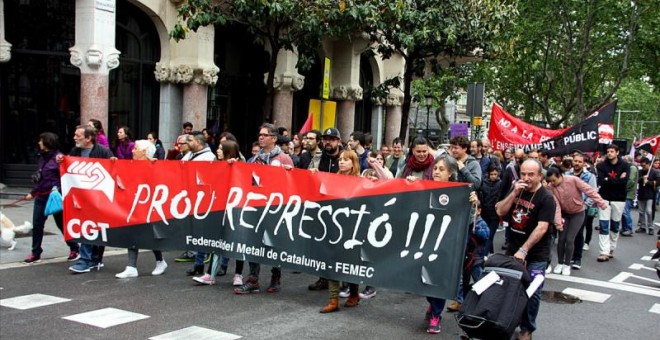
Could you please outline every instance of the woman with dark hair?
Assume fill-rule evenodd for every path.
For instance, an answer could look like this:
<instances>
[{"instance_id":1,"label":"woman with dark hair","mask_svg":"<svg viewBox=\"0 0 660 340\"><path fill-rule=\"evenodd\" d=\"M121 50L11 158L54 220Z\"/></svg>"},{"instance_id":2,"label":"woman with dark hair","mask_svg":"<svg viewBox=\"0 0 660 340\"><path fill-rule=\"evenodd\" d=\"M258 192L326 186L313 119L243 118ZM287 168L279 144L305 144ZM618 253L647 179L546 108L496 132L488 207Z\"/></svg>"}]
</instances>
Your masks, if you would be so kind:
<instances>
[{"instance_id":1,"label":"woman with dark hair","mask_svg":"<svg viewBox=\"0 0 660 340\"><path fill-rule=\"evenodd\" d=\"M218 254L212 253L212 259L204 275L197 277L193 277L193 280L199 283L209 285L215 284L215 276L219 274L221 276L225 275L228 267L229 258L225 257L220 258ZM217 158L220 161L227 161L228 163L232 163L236 161L240 161L239 152L239 144L232 140L226 140L221 142L216 152ZM242 274L244 265L244 261L240 260L236 260L235 272L232 284L235 286L239 286L243 285L243 279Z\"/></svg>"},{"instance_id":2,"label":"woman with dark hair","mask_svg":"<svg viewBox=\"0 0 660 340\"><path fill-rule=\"evenodd\" d=\"M428 141L424 137L418 136L414 138L410 144L409 151L404 166L396 177L402 178L411 179L413 178L420 179L431 180L433 171L434 159L431 153L430 153Z\"/></svg>"},{"instance_id":3,"label":"woman with dark hair","mask_svg":"<svg viewBox=\"0 0 660 340\"><path fill-rule=\"evenodd\" d=\"M217 146L215 137L211 132L211 131L206 128L204 128L203 130L202 128L202 133L206 139L207 144L211 150L211 152L215 153L219 147Z\"/></svg>"},{"instance_id":4,"label":"woman with dark hair","mask_svg":"<svg viewBox=\"0 0 660 340\"><path fill-rule=\"evenodd\" d=\"M563 170L556 165L553 165L548 168L546 175L546 179L548 183L547 187L552 193L557 203L561 210L561 216L564 221L563 230L559 230L557 249L558 263L554 268L554 273L570 276L571 272L570 261L573 255L575 238L582 225L585 218L585 207L583 194L592 199L599 208L604 210L608 207L607 202L603 200L597 191L578 177L574 176L563 176Z\"/></svg>"},{"instance_id":5,"label":"woman with dark hair","mask_svg":"<svg viewBox=\"0 0 660 340\"><path fill-rule=\"evenodd\" d=\"M164 160L165 158L165 151L162 143L158 138L158 134L154 131L152 131L147 134L147 140L154 144L156 148L156 149L155 153L153 157L158 160Z\"/></svg>"},{"instance_id":6,"label":"woman with dark hair","mask_svg":"<svg viewBox=\"0 0 660 340\"><path fill-rule=\"evenodd\" d=\"M89 123L87 124L91 127L94 127L97 131L97 144L99 144L107 147L110 148L110 147L107 136L105 134L102 123L99 120L95 119L90 119Z\"/></svg>"},{"instance_id":7,"label":"woman with dark hair","mask_svg":"<svg viewBox=\"0 0 660 340\"><path fill-rule=\"evenodd\" d=\"M131 130L126 126L121 126L117 131L117 138L113 144L115 154L118 159L124 159L129 160L133 158L132 151L134 147L134 142Z\"/></svg>"},{"instance_id":8,"label":"woman with dark hair","mask_svg":"<svg viewBox=\"0 0 660 340\"><path fill-rule=\"evenodd\" d=\"M31 254L23 262L28 264L32 263L39 262L43 251L41 247L44 233L44 228L47 217L44 213L49 194L54 187L61 191L59 165L56 160L56 157L59 153L59 140L57 135L51 132L45 132L39 135L38 143L39 149L38 170L33 176L34 186L29 194L25 195L25 200L35 199L33 207L33 214L32 249ZM68 260L72 261L78 259L79 245L75 242L66 242L70 249ZM60 212L52 215L58 228L63 232L63 214Z\"/></svg>"}]
</instances>

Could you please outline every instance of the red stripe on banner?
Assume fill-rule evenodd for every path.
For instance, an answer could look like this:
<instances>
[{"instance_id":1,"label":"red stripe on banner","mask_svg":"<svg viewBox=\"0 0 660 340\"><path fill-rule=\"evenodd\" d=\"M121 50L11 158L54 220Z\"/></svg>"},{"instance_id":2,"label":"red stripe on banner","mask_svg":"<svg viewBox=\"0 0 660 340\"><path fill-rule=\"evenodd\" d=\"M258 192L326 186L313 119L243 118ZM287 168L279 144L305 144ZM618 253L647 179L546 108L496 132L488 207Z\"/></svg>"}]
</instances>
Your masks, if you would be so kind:
<instances>
[{"instance_id":1,"label":"red stripe on banner","mask_svg":"<svg viewBox=\"0 0 660 340\"><path fill-rule=\"evenodd\" d=\"M498 105L494 103L492 107L490 129L489 127L488 137L491 142L492 146L495 150L503 150L514 144L521 145L532 144L536 144L548 139L558 136L570 128L555 130L540 128L525 122L513 116L505 111Z\"/></svg>"},{"instance_id":2,"label":"red stripe on banner","mask_svg":"<svg viewBox=\"0 0 660 340\"><path fill-rule=\"evenodd\" d=\"M288 170L278 167L244 163L230 164L222 161L206 162L109 160L72 157L65 157L60 167L64 200L64 223L87 223L97 225L108 225L112 228L151 223L194 216L199 219L211 212L224 211L228 209L246 209L275 205L284 205L292 200L319 202L332 200L384 195L432 189L466 186L468 184L427 181L409 182L403 179L373 181L357 177L294 169Z\"/></svg>"}]
</instances>

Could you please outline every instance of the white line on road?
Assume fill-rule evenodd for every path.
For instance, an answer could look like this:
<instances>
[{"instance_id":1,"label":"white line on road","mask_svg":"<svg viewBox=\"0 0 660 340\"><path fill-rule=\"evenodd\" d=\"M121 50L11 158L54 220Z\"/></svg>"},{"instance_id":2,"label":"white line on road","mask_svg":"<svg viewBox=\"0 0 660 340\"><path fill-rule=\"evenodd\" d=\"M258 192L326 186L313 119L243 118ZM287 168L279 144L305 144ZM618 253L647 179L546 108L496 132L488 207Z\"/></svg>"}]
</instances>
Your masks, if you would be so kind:
<instances>
[{"instance_id":1,"label":"white line on road","mask_svg":"<svg viewBox=\"0 0 660 340\"><path fill-rule=\"evenodd\" d=\"M622 283L602 281L571 276L566 276L554 274L549 274L545 277L552 279L569 282L588 285L634 293L656 297L660 298L660 289L639 285L626 283ZM628 277L632 276L632 273L628 273Z\"/></svg>"},{"instance_id":2,"label":"white line on road","mask_svg":"<svg viewBox=\"0 0 660 340\"><path fill-rule=\"evenodd\" d=\"M584 301L596 302L597 303L603 303L611 297L611 295L607 294L590 291L572 288L566 288L561 292L568 295L572 295L577 297Z\"/></svg>"},{"instance_id":3,"label":"white line on road","mask_svg":"<svg viewBox=\"0 0 660 340\"><path fill-rule=\"evenodd\" d=\"M649 312L653 313L660 314L660 304L657 303L653 305L649 310Z\"/></svg>"},{"instance_id":4,"label":"white line on road","mask_svg":"<svg viewBox=\"0 0 660 340\"><path fill-rule=\"evenodd\" d=\"M634 274L626 272L622 272L618 274L613 278L608 281L614 283L622 283L631 276Z\"/></svg>"},{"instance_id":5,"label":"white line on road","mask_svg":"<svg viewBox=\"0 0 660 340\"><path fill-rule=\"evenodd\" d=\"M640 259L643 261L651 261L652 259L652 257L650 256L644 256Z\"/></svg>"},{"instance_id":6,"label":"white line on road","mask_svg":"<svg viewBox=\"0 0 660 340\"><path fill-rule=\"evenodd\" d=\"M637 270L644 269L655 272L657 270L654 268L648 267L642 264L635 263L628 267L630 269Z\"/></svg>"}]
</instances>

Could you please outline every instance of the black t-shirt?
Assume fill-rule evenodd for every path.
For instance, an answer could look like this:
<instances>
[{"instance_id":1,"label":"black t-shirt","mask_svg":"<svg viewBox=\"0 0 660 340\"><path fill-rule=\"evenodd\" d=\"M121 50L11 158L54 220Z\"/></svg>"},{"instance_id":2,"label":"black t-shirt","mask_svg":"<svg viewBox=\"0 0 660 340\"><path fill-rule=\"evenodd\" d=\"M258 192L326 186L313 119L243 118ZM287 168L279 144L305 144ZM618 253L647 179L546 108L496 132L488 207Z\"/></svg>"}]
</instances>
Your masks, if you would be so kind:
<instances>
[{"instance_id":1,"label":"black t-shirt","mask_svg":"<svg viewBox=\"0 0 660 340\"><path fill-rule=\"evenodd\" d=\"M534 193L524 191L518 196L515 199L511 210L507 216L510 222L511 234L507 254L512 255L522 246L532 233L540 221L548 222L550 224L554 223L556 204L552 195L546 188L542 187ZM541 240L529 250L525 260L528 262L541 262L550 260L551 239L549 227Z\"/></svg>"}]
</instances>

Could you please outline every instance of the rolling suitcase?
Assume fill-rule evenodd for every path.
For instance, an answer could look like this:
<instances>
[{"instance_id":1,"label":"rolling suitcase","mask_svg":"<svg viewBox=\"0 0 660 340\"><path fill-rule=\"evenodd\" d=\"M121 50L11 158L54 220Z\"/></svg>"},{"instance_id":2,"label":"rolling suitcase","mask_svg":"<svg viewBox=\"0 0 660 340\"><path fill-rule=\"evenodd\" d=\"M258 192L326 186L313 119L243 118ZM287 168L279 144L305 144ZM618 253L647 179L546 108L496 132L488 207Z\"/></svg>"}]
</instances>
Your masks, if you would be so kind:
<instances>
[{"instance_id":1,"label":"rolling suitcase","mask_svg":"<svg viewBox=\"0 0 660 340\"><path fill-rule=\"evenodd\" d=\"M521 321L529 299L526 290L530 283L531 279L523 264L512 257L499 254L494 254L488 258L485 264L484 273L481 280L474 285L465 298L461 308L456 315L457 323L470 338L485 339L510 339ZM491 281L485 290L481 291L475 288L485 286L483 281ZM490 274L492 272L498 275Z\"/></svg>"}]
</instances>

